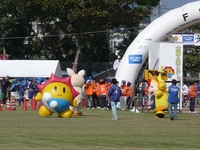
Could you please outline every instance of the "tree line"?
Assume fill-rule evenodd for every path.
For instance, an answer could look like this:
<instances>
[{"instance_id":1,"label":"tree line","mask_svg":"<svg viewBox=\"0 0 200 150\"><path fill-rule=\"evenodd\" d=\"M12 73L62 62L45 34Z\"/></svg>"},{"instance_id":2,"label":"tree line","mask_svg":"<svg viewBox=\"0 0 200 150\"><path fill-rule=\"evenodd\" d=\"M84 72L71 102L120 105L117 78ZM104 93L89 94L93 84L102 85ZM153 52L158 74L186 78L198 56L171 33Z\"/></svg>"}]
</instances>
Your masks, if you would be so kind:
<instances>
[{"instance_id":1,"label":"tree line","mask_svg":"<svg viewBox=\"0 0 200 150\"><path fill-rule=\"evenodd\" d=\"M57 59L61 61L73 61L76 54L77 44L81 49L79 60L82 61L92 61L97 62L114 60L109 48L109 37L112 31L122 28L138 27L141 20L150 16L153 7L158 5L159 0L84 0L17 0L0 0L0 33L1 37L0 42L0 52L5 52L9 55L11 59ZM130 43L137 34L138 29L130 30Z\"/></svg>"}]
</instances>

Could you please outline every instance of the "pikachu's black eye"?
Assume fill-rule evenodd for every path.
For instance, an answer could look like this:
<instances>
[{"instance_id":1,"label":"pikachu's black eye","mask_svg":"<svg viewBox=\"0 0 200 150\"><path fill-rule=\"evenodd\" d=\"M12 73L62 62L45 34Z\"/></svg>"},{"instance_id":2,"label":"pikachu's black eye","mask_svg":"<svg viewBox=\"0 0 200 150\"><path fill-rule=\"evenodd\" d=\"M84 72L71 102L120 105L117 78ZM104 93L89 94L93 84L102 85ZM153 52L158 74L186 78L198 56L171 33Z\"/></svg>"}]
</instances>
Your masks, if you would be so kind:
<instances>
[{"instance_id":1,"label":"pikachu's black eye","mask_svg":"<svg viewBox=\"0 0 200 150\"><path fill-rule=\"evenodd\" d=\"M63 93L67 92L66 91L65 87L63 87Z\"/></svg>"},{"instance_id":2,"label":"pikachu's black eye","mask_svg":"<svg viewBox=\"0 0 200 150\"><path fill-rule=\"evenodd\" d=\"M54 87L54 92L57 92L57 86Z\"/></svg>"}]
</instances>

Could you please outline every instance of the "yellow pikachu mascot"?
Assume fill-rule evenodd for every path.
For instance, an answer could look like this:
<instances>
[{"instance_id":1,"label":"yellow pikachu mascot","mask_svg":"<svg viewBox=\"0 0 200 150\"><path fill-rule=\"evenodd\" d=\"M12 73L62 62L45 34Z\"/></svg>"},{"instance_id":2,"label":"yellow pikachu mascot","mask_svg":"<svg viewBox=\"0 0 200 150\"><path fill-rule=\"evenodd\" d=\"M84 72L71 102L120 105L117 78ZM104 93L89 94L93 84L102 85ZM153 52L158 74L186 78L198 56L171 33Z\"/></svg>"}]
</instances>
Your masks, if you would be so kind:
<instances>
[{"instance_id":1,"label":"yellow pikachu mascot","mask_svg":"<svg viewBox=\"0 0 200 150\"><path fill-rule=\"evenodd\" d=\"M155 97L155 109L154 107L155 113L155 117L158 118L163 118L165 116L164 111L168 110L168 101L167 103L168 96L168 92L167 87L165 82L162 78L162 73L164 72L163 70L159 70L159 75L157 76L152 76L149 72L149 78L151 79L151 83L150 87L155 89L154 93ZM150 88L149 90L151 90Z\"/></svg>"}]
</instances>

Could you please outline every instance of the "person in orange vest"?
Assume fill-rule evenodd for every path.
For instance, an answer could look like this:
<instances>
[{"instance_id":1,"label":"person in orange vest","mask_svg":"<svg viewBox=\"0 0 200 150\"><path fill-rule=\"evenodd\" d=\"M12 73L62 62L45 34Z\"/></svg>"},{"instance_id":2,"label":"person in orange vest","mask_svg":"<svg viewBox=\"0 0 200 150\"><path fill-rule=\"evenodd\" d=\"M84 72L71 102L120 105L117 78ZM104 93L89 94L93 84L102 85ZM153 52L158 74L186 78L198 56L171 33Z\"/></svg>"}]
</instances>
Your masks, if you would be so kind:
<instances>
[{"instance_id":1,"label":"person in orange vest","mask_svg":"<svg viewBox=\"0 0 200 150\"><path fill-rule=\"evenodd\" d=\"M107 103L107 96L108 88L106 84L105 85L105 80L103 79L101 79L98 85L97 90L97 95L99 96L100 108L102 110L108 110Z\"/></svg>"},{"instance_id":2,"label":"person in orange vest","mask_svg":"<svg viewBox=\"0 0 200 150\"><path fill-rule=\"evenodd\" d=\"M99 99L98 94L97 96L97 91L98 81L97 83L96 78L93 77L92 80L91 85L92 83L92 88L93 92L92 96L93 104L94 108L100 108Z\"/></svg>"},{"instance_id":3,"label":"person in orange vest","mask_svg":"<svg viewBox=\"0 0 200 150\"><path fill-rule=\"evenodd\" d=\"M126 80L124 80L123 79L122 84L120 87L122 92L121 94L120 101L120 108L118 109L125 110L126 110L127 97L128 91L128 86L126 84Z\"/></svg>"},{"instance_id":4,"label":"person in orange vest","mask_svg":"<svg viewBox=\"0 0 200 150\"><path fill-rule=\"evenodd\" d=\"M92 98L93 90L93 88L90 80L87 80L84 86L85 95L86 99L86 109L94 109Z\"/></svg>"},{"instance_id":5,"label":"person in orange vest","mask_svg":"<svg viewBox=\"0 0 200 150\"><path fill-rule=\"evenodd\" d=\"M107 79L106 82L106 84L109 90L109 88L114 84L112 84L110 79Z\"/></svg>"},{"instance_id":6,"label":"person in orange vest","mask_svg":"<svg viewBox=\"0 0 200 150\"><path fill-rule=\"evenodd\" d=\"M131 86L131 82L128 82L127 85L127 89L128 87L127 92L127 99L126 108L129 109L134 105L134 102L132 101L133 95L133 90Z\"/></svg>"},{"instance_id":7,"label":"person in orange vest","mask_svg":"<svg viewBox=\"0 0 200 150\"><path fill-rule=\"evenodd\" d=\"M197 94L198 89L196 87L193 81L192 80L189 86L188 92L190 103L189 113L196 113L194 110L195 105L195 101Z\"/></svg>"}]
</instances>

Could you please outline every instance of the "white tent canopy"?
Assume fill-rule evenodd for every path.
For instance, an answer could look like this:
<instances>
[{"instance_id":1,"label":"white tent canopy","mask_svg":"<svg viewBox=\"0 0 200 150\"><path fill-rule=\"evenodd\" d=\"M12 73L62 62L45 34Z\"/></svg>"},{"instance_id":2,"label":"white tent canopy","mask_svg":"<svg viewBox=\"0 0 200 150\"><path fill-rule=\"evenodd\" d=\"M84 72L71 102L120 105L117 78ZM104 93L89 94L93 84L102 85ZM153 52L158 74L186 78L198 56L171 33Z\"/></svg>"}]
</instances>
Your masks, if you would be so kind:
<instances>
[{"instance_id":1,"label":"white tent canopy","mask_svg":"<svg viewBox=\"0 0 200 150\"><path fill-rule=\"evenodd\" d=\"M13 77L50 77L51 73L52 73L59 77L62 77L62 73L59 61L57 60L0 60L0 77L4 77L8 76Z\"/></svg>"}]
</instances>

